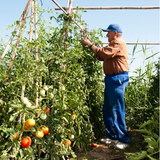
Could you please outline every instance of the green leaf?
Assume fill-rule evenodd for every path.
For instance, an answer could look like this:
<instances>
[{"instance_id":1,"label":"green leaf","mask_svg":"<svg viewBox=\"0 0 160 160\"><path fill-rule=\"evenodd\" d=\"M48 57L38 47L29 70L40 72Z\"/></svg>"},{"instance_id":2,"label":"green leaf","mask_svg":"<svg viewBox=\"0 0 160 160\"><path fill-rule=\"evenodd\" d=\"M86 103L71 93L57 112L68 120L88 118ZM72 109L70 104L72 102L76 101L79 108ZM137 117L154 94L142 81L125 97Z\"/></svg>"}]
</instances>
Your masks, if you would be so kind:
<instances>
[{"instance_id":1,"label":"green leaf","mask_svg":"<svg viewBox=\"0 0 160 160\"><path fill-rule=\"evenodd\" d=\"M151 160L158 160L154 158L149 155L146 156Z\"/></svg>"},{"instance_id":2,"label":"green leaf","mask_svg":"<svg viewBox=\"0 0 160 160\"><path fill-rule=\"evenodd\" d=\"M5 155L1 155L0 158L0 159L5 160L10 160L10 158L9 157Z\"/></svg>"},{"instance_id":3,"label":"green leaf","mask_svg":"<svg viewBox=\"0 0 160 160\"><path fill-rule=\"evenodd\" d=\"M142 128L143 128L147 125L155 123L156 122L152 120L148 120L148 121L144 123L139 127Z\"/></svg>"},{"instance_id":4,"label":"green leaf","mask_svg":"<svg viewBox=\"0 0 160 160\"><path fill-rule=\"evenodd\" d=\"M149 135L152 135L152 132L151 132L146 129L136 129L135 131Z\"/></svg>"}]
</instances>

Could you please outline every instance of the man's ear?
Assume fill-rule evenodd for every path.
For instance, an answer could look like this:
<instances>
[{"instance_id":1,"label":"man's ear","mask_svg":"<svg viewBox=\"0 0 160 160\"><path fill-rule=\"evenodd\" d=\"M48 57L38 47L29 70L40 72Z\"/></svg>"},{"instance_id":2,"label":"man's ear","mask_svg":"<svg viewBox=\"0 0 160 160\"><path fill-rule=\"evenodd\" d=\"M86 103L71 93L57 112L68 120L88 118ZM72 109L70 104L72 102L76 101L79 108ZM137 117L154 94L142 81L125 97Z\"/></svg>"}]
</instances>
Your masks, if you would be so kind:
<instances>
[{"instance_id":1,"label":"man's ear","mask_svg":"<svg viewBox=\"0 0 160 160\"><path fill-rule=\"evenodd\" d=\"M115 31L115 36L118 37L118 33L119 32Z\"/></svg>"}]
</instances>

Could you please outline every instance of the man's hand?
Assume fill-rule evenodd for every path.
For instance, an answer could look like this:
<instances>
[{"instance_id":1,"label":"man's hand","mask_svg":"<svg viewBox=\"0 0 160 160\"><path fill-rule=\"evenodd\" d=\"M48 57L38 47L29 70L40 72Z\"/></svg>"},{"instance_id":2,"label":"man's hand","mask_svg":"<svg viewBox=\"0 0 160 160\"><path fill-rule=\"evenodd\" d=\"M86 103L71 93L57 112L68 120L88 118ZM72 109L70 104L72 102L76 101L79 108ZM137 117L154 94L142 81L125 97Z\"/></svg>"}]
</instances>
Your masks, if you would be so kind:
<instances>
[{"instance_id":1,"label":"man's hand","mask_svg":"<svg viewBox=\"0 0 160 160\"><path fill-rule=\"evenodd\" d=\"M86 46L85 45L91 46L89 45L93 44L88 40L84 38L83 37L83 41L81 41L82 45Z\"/></svg>"}]
</instances>

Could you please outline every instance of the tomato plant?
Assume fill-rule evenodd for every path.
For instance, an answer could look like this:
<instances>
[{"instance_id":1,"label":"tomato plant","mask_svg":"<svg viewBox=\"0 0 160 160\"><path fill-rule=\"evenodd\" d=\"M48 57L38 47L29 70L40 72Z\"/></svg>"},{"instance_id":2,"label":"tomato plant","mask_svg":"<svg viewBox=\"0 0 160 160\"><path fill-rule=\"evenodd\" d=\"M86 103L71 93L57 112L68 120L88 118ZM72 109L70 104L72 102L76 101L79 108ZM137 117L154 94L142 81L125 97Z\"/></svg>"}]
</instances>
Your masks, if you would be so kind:
<instances>
[{"instance_id":1,"label":"tomato plant","mask_svg":"<svg viewBox=\"0 0 160 160\"><path fill-rule=\"evenodd\" d=\"M96 114L100 113L100 106L97 110L92 107L99 105L100 101L102 101L102 80L103 76L101 63L96 60L91 50L87 47L83 48L80 42L81 40L81 32L74 23L64 20L66 17L62 14L58 15L55 19L59 26L55 28L47 25L46 21L41 19L42 12L39 8L39 17L38 24L40 25L38 39L31 42L30 43L26 37L21 37L21 44L17 50L16 57L13 64L14 69L10 71L8 82L4 84L4 81L8 72L8 61L10 61L11 54L9 51L2 62L1 69L0 90L0 94L3 98L0 103L4 107L0 107L1 111L0 131L3 133L0 136L1 143L0 150L0 155L5 156L4 153L12 155L18 159L40 159L42 151L45 153L45 157L49 159L60 158L66 159L70 157L76 157L75 152L77 150L90 149L91 140L95 138L93 127L93 124L100 127L102 123L95 119L92 119L90 115L92 113ZM23 150L20 144L13 142L12 137L18 129L20 139L27 136L32 138L32 145L27 149ZM96 31L92 31L88 34L92 37L94 44L98 44L98 38L94 35L101 33ZM39 51L39 58L37 62L35 59L35 46L38 45ZM22 146L30 146L29 139L27 138L22 141ZM68 26L68 35L65 40L63 37L66 28L61 26ZM77 11L74 15L80 22L80 16ZM63 142L73 147L66 147L68 146L60 143ZM11 48L12 51L16 46L12 45ZM28 53L28 48L32 49ZM42 131L40 126L44 126ZM63 47L66 43L67 48ZM8 140L12 141L7 144ZM73 110L75 114L71 114ZM34 103L37 102L38 106ZM8 111L6 115L6 110Z\"/></svg>"}]
</instances>

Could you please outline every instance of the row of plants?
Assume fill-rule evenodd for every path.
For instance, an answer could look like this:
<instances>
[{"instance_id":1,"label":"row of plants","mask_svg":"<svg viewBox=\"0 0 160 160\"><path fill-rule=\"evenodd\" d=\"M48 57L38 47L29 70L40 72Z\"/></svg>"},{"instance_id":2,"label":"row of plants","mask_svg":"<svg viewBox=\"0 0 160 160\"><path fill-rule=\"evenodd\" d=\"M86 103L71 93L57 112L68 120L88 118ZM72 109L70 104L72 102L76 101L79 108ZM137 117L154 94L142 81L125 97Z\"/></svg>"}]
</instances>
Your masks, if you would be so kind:
<instances>
[{"instance_id":1,"label":"row of plants","mask_svg":"<svg viewBox=\"0 0 160 160\"><path fill-rule=\"evenodd\" d=\"M159 159L159 151L160 153L159 144L159 108L159 59L154 59L154 56L158 54L159 53L151 54L153 55L147 57L148 48L146 46L142 46L142 48L141 52L144 54L143 57L144 68L139 68L135 70L136 76L131 76L130 79L130 83L129 83L125 97L126 105L126 114L127 126L129 127L136 132L142 134L143 138L143 143L141 144L142 148L139 152L131 153L126 153L127 157L128 160L135 160L148 159L155 160ZM136 44L135 47L133 51L133 58L136 53L136 46L137 48Z\"/></svg>"},{"instance_id":2,"label":"row of plants","mask_svg":"<svg viewBox=\"0 0 160 160\"><path fill-rule=\"evenodd\" d=\"M52 20L56 21L59 27L48 26L46 21L41 18L43 12L37 5L38 13L38 24L39 28L38 39L30 41L29 43L27 31L23 30L23 35L15 57L11 71L8 71L8 66L11 60L11 56L15 46L16 36L0 67L1 71L0 78L0 121L0 159L28 159L65 159L71 157L76 158L75 151L91 150L91 144L101 132L96 127L102 128L100 106L102 101L103 75L101 63L96 60L93 53L87 48L83 48L80 42L81 40L81 33L77 26L69 20L71 18L61 14L56 17L52 17ZM99 41L96 35L100 35L100 32L94 30L89 33L94 43L98 45ZM39 50L39 60L35 61L35 49L37 46ZM78 12L73 15L80 23L80 16ZM0 54L2 54L5 46L1 45ZM9 75L9 80L5 83L6 75ZM64 38L64 34L66 34L66 29L68 37ZM31 48L30 53L28 52L28 48ZM81 25L86 25L83 21ZM38 100L38 107L36 104Z\"/></svg>"}]
</instances>

